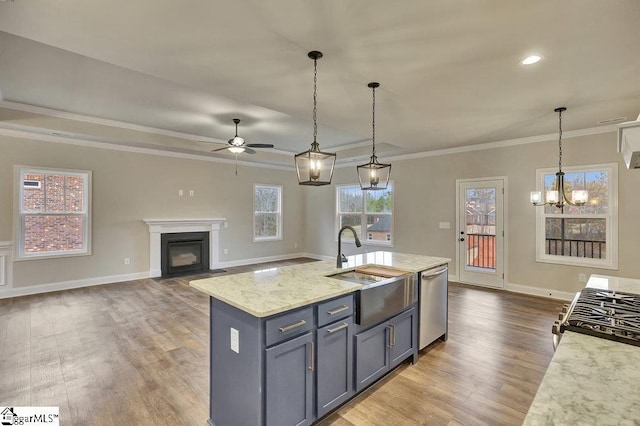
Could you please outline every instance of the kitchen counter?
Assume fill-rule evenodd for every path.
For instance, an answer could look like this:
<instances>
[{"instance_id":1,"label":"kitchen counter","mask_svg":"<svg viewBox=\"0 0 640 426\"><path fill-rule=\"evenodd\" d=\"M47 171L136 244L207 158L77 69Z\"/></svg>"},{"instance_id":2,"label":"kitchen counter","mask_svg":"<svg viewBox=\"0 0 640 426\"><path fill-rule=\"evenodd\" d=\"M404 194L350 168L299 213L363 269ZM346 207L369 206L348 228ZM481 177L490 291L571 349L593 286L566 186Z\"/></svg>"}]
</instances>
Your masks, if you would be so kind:
<instances>
[{"instance_id":1,"label":"kitchen counter","mask_svg":"<svg viewBox=\"0 0 640 426\"><path fill-rule=\"evenodd\" d=\"M640 393L640 371L637 367L640 363L640 347L578 333L565 331L562 338L525 419L524 425L636 425L640 419L640 405L637 400ZM640 294L640 280L598 275L591 275L587 287L627 292Z\"/></svg>"},{"instance_id":2,"label":"kitchen counter","mask_svg":"<svg viewBox=\"0 0 640 426\"><path fill-rule=\"evenodd\" d=\"M191 281L190 285L212 297L259 318L269 316L359 290L363 286L355 283L327 277L327 275L350 270L366 265L378 265L402 270L412 274L450 262L451 259L446 258L378 251L370 253L348 256L348 263L343 264L343 268L336 268L335 260L314 262L304 264L265 269L257 271Z\"/></svg>"}]
</instances>

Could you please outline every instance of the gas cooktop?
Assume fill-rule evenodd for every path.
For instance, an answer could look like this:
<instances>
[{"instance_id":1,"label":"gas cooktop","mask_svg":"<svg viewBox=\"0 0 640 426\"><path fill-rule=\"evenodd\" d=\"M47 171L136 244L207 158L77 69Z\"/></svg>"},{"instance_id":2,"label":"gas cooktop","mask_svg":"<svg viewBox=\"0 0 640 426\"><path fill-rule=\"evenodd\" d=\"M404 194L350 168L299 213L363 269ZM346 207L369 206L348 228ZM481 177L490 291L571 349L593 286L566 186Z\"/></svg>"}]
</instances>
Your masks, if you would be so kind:
<instances>
[{"instance_id":1,"label":"gas cooktop","mask_svg":"<svg viewBox=\"0 0 640 426\"><path fill-rule=\"evenodd\" d=\"M554 335L559 335L566 330L591 335L634 345L640 346L640 295L616 291L591 288L584 288L574 299L570 307L565 307L559 317L559 321L555 322L552 329Z\"/></svg>"}]
</instances>

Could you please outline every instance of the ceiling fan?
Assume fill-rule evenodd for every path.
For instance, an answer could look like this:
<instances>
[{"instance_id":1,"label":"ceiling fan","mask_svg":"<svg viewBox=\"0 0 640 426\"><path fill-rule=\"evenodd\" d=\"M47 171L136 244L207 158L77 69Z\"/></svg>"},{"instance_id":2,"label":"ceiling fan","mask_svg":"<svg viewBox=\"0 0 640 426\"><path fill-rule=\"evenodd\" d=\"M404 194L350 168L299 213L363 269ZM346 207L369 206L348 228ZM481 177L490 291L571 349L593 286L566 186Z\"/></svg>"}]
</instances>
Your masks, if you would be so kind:
<instances>
[{"instance_id":1,"label":"ceiling fan","mask_svg":"<svg viewBox=\"0 0 640 426\"><path fill-rule=\"evenodd\" d=\"M228 146L222 148L216 149L211 152L221 151L226 149L235 154L243 153L254 154L257 152L250 148L274 148L274 144L262 144L258 143L246 144L244 138L238 136L238 124L242 121L239 119L234 117L233 121L235 124L236 129L234 137L227 142Z\"/></svg>"}]
</instances>

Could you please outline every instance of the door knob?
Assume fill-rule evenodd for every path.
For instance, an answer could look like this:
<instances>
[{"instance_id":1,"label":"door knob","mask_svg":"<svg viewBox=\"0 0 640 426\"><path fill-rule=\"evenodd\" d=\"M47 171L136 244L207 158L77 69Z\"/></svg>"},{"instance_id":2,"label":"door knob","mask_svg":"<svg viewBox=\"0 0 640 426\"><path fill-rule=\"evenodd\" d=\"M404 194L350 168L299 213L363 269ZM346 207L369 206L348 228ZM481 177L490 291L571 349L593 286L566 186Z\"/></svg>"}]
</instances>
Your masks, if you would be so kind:
<instances>
[{"instance_id":1,"label":"door knob","mask_svg":"<svg viewBox=\"0 0 640 426\"><path fill-rule=\"evenodd\" d=\"M465 240L463 236L462 238L459 239L459 241L463 242Z\"/></svg>"}]
</instances>

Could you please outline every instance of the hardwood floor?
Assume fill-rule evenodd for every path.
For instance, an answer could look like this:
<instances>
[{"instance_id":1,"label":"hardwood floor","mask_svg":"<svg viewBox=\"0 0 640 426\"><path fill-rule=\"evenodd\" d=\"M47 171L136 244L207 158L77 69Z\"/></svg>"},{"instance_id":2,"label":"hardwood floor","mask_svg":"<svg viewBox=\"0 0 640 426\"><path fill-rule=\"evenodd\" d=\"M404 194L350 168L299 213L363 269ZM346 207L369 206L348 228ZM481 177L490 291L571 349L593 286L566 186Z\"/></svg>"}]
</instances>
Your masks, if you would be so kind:
<instances>
[{"instance_id":1,"label":"hardwood floor","mask_svg":"<svg viewBox=\"0 0 640 426\"><path fill-rule=\"evenodd\" d=\"M187 285L196 276L177 279L148 279L17 298L0 300L0 406L50 405L60 406L61 425L205 425L208 417L208 297ZM563 303L559 301L489 290L451 283L449 289L449 341L433 343L422 352L417 365L404 364L351 402L321 421L320 425L517 425L521 423L553 354L550 328ZM225 273L235 273L312 260L298 260L230 268Z\"/></svg>"}]
</instances>

